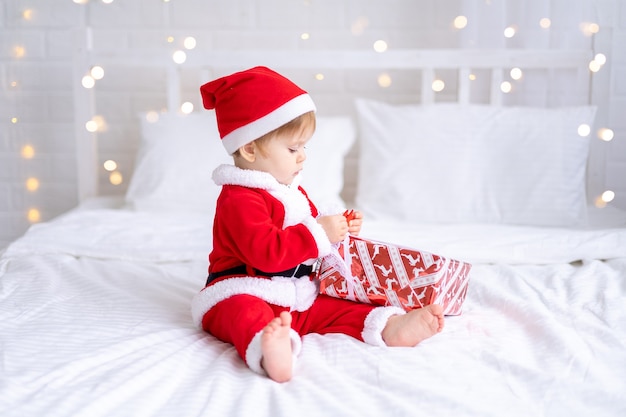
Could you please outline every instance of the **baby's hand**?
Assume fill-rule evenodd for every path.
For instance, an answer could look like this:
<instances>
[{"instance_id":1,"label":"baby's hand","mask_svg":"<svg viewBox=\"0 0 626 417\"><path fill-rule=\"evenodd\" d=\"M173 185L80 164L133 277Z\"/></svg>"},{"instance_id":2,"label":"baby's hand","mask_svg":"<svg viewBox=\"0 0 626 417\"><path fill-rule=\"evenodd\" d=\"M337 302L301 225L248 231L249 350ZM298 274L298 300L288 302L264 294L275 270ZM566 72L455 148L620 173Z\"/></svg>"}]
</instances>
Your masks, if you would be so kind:
<instances>
[{"instance_id":1,"label":"baby's hand","mask_svg":"<svg viewBox=\"0 0 626 417\"><path fill-rule=\"evenodd\" d=\"M362 224L363 214L359 211L351 209L352 210L346 210L343 214L347 221L348 222L349 232L352 235L357 236L360 232Z\"/></svg>"},{"instance_id":2,"label":"baby's hand","mask_svg":"<svg viewBox=\"0 0 626 417\"><path fill-rule=\"evenodd\" d=\"M317 222L321 225L330 241L333 244L338 243L343 241L349 231L348 223L346 219L342 214L335 215L321 216L317 218Z\"/></svg>"}]
</instances>

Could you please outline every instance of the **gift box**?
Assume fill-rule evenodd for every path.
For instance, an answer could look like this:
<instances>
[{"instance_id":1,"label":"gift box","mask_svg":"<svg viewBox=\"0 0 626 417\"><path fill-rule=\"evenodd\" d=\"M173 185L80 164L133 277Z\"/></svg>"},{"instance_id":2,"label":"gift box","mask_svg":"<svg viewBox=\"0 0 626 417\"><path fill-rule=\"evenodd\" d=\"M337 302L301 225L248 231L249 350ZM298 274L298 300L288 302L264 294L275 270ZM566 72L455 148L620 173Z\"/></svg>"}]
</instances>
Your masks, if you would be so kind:
<instances>
[{"instance_id":1,"label":"gift box","mask_svg":"<svg viewBox=\"0 0 626 417\"><path fill-rule=\"evenodd\" d=\"M471 264L441 256L428 252L353 236L349 236L332 254L322 258L318 273L320 284L320 293L335 297L384 306L396 306L408 310L419 308L432 304L442 305L445 315L460 315L467 290Z\"/></svg>"}]
</instances>

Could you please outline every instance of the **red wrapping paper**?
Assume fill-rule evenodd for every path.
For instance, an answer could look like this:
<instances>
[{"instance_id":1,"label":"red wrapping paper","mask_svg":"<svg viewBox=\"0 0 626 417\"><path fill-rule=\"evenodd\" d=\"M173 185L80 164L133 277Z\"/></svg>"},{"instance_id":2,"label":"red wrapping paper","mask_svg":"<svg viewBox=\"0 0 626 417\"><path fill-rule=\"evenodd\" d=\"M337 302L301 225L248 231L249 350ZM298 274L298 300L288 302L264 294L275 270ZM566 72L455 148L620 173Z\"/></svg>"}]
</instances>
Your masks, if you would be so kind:
<instances>
[{"instance_id":1,"label":"red wrapping paper","mask_svg":"<svg viewBox=\"0 0 626 417\"><path fill-rule=\"evenodd\" d=\"M323 258L318 273L320 284L320 293L335 297L384 306L396 306L408 310L419 308L432 304L438 304L442 306L445 315L460 315L468 286L471 264L426 252L377 241L350 236L339 247L337 252Z\"/></svg>"}]
</instances>

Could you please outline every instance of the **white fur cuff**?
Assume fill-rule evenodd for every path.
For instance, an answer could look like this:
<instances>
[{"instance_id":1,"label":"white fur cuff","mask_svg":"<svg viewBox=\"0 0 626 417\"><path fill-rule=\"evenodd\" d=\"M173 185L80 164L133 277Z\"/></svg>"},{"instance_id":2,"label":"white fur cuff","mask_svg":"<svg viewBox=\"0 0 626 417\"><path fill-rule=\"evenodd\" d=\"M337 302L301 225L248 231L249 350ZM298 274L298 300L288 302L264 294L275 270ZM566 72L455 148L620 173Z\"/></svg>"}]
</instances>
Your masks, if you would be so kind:
<instances>
[{"instance_id":1,"label":"white fur cuff","mask_svg":"<svg viewBox=\"0 0 626 417\"><path fill-rule=\"evenodd\" d=\"M361 335L365 343L376 346L387 346L382 337L382 332L386 325L389 318L394 315L402 315L407 312L399 307L391 306L379 307L372 310L366 317L363 330Z\"/></svg>"}]
</instances>

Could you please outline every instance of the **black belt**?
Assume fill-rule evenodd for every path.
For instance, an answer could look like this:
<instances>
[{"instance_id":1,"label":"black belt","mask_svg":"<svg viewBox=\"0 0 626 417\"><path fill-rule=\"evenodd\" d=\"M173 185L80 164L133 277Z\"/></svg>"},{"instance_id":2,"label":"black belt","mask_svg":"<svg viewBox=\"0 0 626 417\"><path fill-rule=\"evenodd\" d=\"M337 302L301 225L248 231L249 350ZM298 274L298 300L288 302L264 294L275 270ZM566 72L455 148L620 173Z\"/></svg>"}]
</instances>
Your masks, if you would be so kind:
<instances>
[{"instance_id":1,"label":"black belt","mask_svg":"<svg viewBox=\"0 0 626 417\"><path fill-rule=\"evenodd\" d=\"M284 271L276 272L264 272L252 267L252 270L256 276L272 277L274 276L291 277L299 278L305 276L309 276L313 270L313 265L308 265L300 264L295 267ZM241 265L239 266L222 271L209 273L205 286L208 285L215 280L224 276L233 275L248 275L248 270L246 265Z\"/></svg>"}]
</instances>

